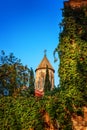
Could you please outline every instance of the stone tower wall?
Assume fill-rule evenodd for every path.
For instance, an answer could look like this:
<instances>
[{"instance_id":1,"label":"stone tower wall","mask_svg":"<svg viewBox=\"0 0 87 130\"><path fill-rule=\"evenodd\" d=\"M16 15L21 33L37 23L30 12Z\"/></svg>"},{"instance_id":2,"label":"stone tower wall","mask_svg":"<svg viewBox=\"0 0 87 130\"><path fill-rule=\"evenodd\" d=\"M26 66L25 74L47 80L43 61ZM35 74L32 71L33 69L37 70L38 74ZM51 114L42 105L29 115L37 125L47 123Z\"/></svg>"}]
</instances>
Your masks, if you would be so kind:
<instances>
[{"instance_id":1,"label":"stone tower wall","mask_svg":"<svg viewBox=\"0 0 87 130\"><path fill-rule=\"evenodd\" d=\"M43 91L44 90L44 86L46 73L46 69L38 69L36 72L35 85L35 89L38 90ZM49 69L48 68L49 72L49 77L52 87L51 89L55 88L54 87L54 74L53 70Z\"/></svg>"}]
</instances>

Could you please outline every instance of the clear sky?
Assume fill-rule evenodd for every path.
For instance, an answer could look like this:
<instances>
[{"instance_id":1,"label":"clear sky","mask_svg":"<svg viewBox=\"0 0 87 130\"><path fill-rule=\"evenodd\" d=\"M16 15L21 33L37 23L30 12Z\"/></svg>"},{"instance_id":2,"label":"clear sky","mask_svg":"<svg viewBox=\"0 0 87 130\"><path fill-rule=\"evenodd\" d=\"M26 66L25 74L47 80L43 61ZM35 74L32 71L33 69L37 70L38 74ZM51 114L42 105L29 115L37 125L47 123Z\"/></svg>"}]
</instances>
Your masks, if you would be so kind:
<instances>
[{"instance_id":1,"label":"clear sky","mask_svg":"<svg viewBox=\"0 0 87 130\"><path fill-rule=\"evenodd\" d=\"M59 59L55 64L54 61L53 52L56 47L58 44L58 39L60 30L59 25L61 21L62 17L62 13L61 8L63 8L63 0L0 0L0 51L3 50L8 54L12 52L18 59L21 59L21 63L22 61L23 65L27 65L29 68L32 67L34 71L41 61L44 55L44 51L46 48L47 52L47 57L54 68L55 70L55 84L57 85L59 82L58 74L57 73L59 63Z\"/></svg>"}]
</instances>

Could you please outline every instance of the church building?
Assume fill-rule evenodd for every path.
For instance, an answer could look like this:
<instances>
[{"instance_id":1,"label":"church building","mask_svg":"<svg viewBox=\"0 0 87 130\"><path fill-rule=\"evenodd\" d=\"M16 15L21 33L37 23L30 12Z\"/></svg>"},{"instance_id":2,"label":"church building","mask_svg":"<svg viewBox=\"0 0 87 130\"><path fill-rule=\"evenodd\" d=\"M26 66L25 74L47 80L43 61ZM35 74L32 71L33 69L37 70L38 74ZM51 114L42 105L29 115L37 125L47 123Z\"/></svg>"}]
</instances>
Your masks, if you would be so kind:
<instances>
[{"instance_id":1,"label":"church building","mask_svg":"<svg viewBox=\"0 0 87 130\"><path fill-rule=\"evenodd\" d=\"M45 53L43 58L39 65L38 66L35 71L36 72L35 83L35 96L43 96L44 94L44 88L46 73L46 69L48 65L49 76L49 78L51 85L51 91L54 87L54 74L55 70L54 69L50 63L46 55L46 53Z\"/></svg>"}]
</instances>

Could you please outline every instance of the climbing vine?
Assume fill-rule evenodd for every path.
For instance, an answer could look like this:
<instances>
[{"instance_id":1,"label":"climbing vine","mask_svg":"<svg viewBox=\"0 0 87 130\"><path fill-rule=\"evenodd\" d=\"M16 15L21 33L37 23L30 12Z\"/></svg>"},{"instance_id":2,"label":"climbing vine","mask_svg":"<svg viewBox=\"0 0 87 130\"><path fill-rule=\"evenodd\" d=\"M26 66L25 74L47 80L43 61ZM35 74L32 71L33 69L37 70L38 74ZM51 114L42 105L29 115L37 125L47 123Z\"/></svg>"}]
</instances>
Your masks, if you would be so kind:
<instances>
[{"instance_id":1,"label":"climbing vine","mask_svg":"<svg viewBox=\"0 0 87 130\"><path fill-rule=\"evenodd\" d=\"M58 104L60 104L57 109L58 119L58 120L62 126L63 123L63 127L61 126L61 129L66 130L71 130L72 128L72 124L70 119L66 122L67 116L69 116L73 114L71 113L75 113L78 115L82 115L82 111L81 110L82 106L87 105L87 64L87 23L87 7L73 8L69 6L65 7L64 7L62 14L63 14L63 19L61 24L62 32L60 32L59 41L59 43L55 51L56 52L58 53L60 60L59 70L58 71L60 79L60 86L61 90L59 95L58 96ZM65 118L66 116L66 120ZM67 123L68 122L68 125ZM70 127L67 127L68 126Z\"/></svg>"}]
</instances>

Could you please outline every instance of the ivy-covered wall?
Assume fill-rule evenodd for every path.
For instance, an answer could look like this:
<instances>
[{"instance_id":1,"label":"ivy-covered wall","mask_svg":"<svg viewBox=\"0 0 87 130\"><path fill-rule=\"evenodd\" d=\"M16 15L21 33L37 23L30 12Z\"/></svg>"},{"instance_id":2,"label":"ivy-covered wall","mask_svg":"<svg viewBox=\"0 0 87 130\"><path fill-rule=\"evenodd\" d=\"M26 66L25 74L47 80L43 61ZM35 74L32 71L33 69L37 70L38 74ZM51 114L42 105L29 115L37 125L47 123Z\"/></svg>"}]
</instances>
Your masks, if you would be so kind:
<instances>
[{"instance_id":1,"label":"ivy-covered wall","mask_svg":"<svg viewBox=\"0 0 87 130\"><path fill-rule=\"evenodd\" d=\"M67 90L69 91L73 90L77 91L77 93L81 94L84 101L83 100L84 104L87 100L87 7L83 6L79 8L73 8L69 6L67 7L65 6L63 10L63 19L61 25L62 31L60 34L60 39L58 47L56 49L57 53L58 52L60 60L60 64L58 72L60 77L60 86L63 90Z\"/></svg>"},{"instance_id":2,"label":"ivy-covered wall","mask_svg":"<svg viewBox=\"0 0 87 130\"><path fill-rule=\"evenodd\" d=\"M64 10L63 8L62 11L63 19L60 25L62 31L60 32L59 39L59 43L57 47L54 52L57 52L59 56L60 62L58 73L58 74L60 78L60 82L59 87L60 85L60 91L58 97L58 103L59 105L57 111L57 115L59 116L58 120L60 123L61 129L64 130L69 130L73 129L72 124L71 118L73 114L77 114L78 116L82 116L84 115L82 110L81 110L83 106L87 106L87 6L79 6L72 8L74 7L67 5L69 6L64 6Z\"/></svg>"}]
</instances>

